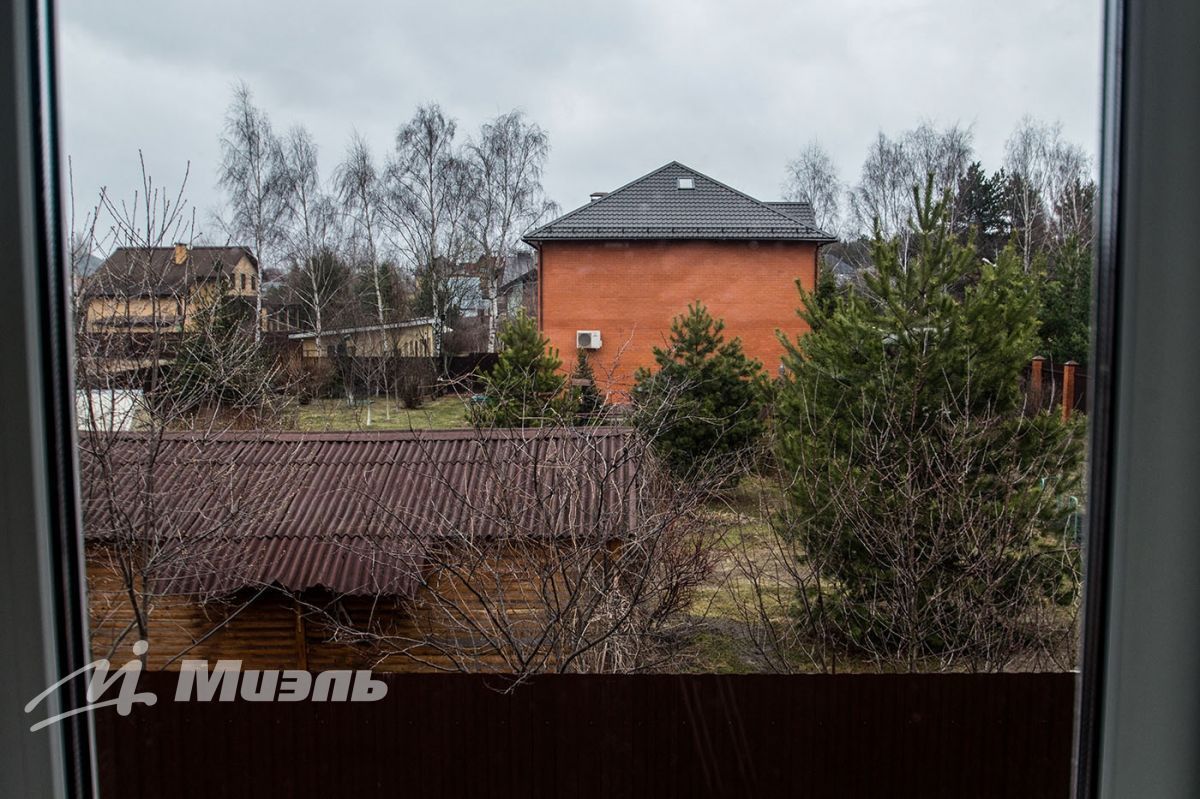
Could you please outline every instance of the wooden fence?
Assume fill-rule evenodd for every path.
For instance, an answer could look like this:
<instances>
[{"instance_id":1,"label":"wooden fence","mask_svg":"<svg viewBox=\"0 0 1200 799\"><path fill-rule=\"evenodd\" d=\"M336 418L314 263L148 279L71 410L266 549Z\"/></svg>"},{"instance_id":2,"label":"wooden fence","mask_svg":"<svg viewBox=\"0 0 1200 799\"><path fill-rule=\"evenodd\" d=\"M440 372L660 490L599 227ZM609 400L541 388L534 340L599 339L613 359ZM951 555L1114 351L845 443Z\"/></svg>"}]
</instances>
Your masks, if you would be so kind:
<instances>
[{"instance_id":1,"label":"wooden fence","mask_svg":"<svg viewBox=\"0 0 1200 799\"><path fill-rule=\"evenodd\" d=\"M1075 674L723 676L543 676L504 694L502 681L480 675L376 675L390 686L385 700L373 703L174 703L175 673L142 674L140 690L153 690L160 699L154 707L136 706L127 718L105 708L95 714L102 795L130 799L206 797L607 797L875 797L1067 799L1070 787Z\"/></svg>"}]
</instances>

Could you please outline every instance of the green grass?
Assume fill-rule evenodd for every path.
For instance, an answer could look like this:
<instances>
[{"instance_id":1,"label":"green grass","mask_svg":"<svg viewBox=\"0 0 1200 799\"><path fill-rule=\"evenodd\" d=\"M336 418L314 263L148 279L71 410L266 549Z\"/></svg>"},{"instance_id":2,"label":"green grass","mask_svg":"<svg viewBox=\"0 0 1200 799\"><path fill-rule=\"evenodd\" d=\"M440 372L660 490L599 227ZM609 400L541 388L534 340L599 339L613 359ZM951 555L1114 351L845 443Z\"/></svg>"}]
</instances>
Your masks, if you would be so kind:
<instances>
[{"instance_id":1,"label":"green grass","mask_svg":"<svg viewBox=\"0 0 1200 799\"><path fill-rule=\"evenodd\" d=\"M695 661L694 670L698 673L725 674L738 674L753 673L759 670L744 654L745 644L734 636L714 629L698 632L692 640L690 654Z\"/></svg>"},{"instance_id":2,"label":"green grass","mask_svg":"<svg viewBox=\"0 0 1200 799\"><path fill-rule=\"evenodd\" d=\"M298 405L293 409L295 429L308 432L414 430L442 430L469 427L466 401L454 396L446 396L427 402L421 409L411 410L394 401L380 398L373 401L370 407L370 422L368 426L368 408L364 406L350 406L342 399L318 399L306 405Z\"/></svg>"}]
</instances>

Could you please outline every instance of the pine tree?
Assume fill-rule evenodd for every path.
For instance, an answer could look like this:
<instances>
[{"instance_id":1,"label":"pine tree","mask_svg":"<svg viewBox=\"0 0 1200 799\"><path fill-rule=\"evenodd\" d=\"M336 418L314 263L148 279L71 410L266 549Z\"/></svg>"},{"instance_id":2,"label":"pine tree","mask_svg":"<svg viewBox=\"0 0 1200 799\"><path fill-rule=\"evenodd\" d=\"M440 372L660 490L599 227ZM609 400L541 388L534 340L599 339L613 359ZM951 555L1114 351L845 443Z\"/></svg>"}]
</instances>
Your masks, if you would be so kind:
<instances>
[{"instance_id":1,"label":"pine tree","mask_svg":"<svg viewBox=\"0 0 1200 799\"><path fill-rule=\"evenodd\" d=\"M500 353L496 365L483 378L486 401L476 407L474 415L477 424L499 427L520 427L539 426L558 420L569 411L570 397L564 377L559 371L562 364L557 351L549 346L549 340L538 330L536 321L522 312L505 324L500 333Z\"/></svg>"},{"instance_id":2,"label":"pine tree","mask_svg":"<svg viewBox=\"0 0 1200 799\"><path fill-rule=\"evenodd\" d=\"M672 321L669 346L653 348L657 370L639 369L635 376L634 399L637 410L634 421L651 438L673 472L682 477L737 479L742 464L737 462L751 451L764 432L762 409L766 383L760 363L744 355L740 339L724 340L724 321L714 318L699 300Z\"/></svg>"},{"instance_id":3,"label":"pine tree","mask_svg":"<svg viewBox=\"0 0 1200 799\"><path fill-rule=\"evenodd\" d=\"M907 260L898 241L876 235L872 249L875 270L864 275L865 289L840 298L831 309L806 294L801 313L813 330L797 342L786 341L785 374L775 408L779 450L797 520L793 530L824 586L837 586L827 605L837 631L849 645L905 658L914 666L921 657L984 651L993 658L1024 634L1016 631L1057 587L1060 576L1040 545L1062 531L1064 498L1080 475L1078 433L1047 414L1025 416L1019 377L1037 342L1036 293L1016 253L1008 249L991 265L958 240L947 220L946 201L934 202L930 184L919 194Z\"/></svg>"},{"instance_id":4,"label":"pine tree","mask_svg":"<svg viewBox=\"0 0 1200 799\"><path fill-rule=\"evenodd\" d=\"M604 399L596 384L594 372L588 359L586 350L579 348L577 362L571 376L573 388L573 403L578 407L577 418L577 424L584 425L593 423L601 418L604 407Z\"/></svg>"},{"instance_id":5,"label":"pine tree","mask_svg":"<svg viewBox=\"0 0 1200 799\"><path fill-rule=\"evenodd\" d=\"M956 206L956 229L961 243L966 244L973 239L977 254L982 258L994 261L1005 246L1011 234L1011 223L1007 208L1008 198L1006 194L1008 179L1003 171L988 175L979 162L973 162L959 181L954 201Z\"/></svg>"}]
</instances>

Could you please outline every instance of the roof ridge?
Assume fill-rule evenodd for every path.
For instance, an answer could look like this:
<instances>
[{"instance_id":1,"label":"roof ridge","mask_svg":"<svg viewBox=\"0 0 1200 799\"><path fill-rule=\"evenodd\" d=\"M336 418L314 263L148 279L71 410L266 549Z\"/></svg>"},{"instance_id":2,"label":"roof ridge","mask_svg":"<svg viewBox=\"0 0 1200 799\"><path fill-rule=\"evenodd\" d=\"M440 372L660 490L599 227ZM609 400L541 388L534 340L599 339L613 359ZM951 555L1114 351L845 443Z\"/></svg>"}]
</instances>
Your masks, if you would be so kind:
<instances>
[{"instance_id":1,"label":"roof ridge","mask_svg":"<svg viewBox=\"0 0 1200 799\"><path fill-rule=\"evenodd\" d=\"M528 232L524 236L531 236L544 229L558 224L587 209L593 208L609 199L620 192L673 166L679 166L689 170L690 168L677 161L673 160L606 193L602 197L588 202Z\"/></svg>"},{"instance_id":2,"label":"roof ridge","mask_svg":"<svg viewBox=\"0 0 1200 799\"><path fill-rule=\"evenodd\" d=\"M523 238L531 243L543 240L586 238L589 232L600 238L632 234L634 238L653 237L656 231L667 238L688 237L680 234L691 233L701 238L706 230L717 236L723 231L737 238L753 238L756 232L767 238L830 241L835 239L810 221L757 198L680 161L673 160L624 184L616 189L524 234ZM679 204L682 198L672 199L666 195L663 173L672 171L699 179L706 188L696 206L689 203ZM711 221L704 217L709 213L715 214ZM660 224L654 224L655 219L665 220ZM686 207L692 208L690 212L680 211Z\"/></svg>"},{"instance_id":3,"label":"roof ridge","mask_svg":"<svg viewBox=\"0 0 1200 799\"><path fill-rule=\"evenodd\" d=\"M767 201L760 200L714 178L706 174L685 165L679 164L685 168L690 170L720 186L762 207L784 219L792 223L798 223L796 219L771 206ZM800 226L808 230L818 231L815 227L811 227L800 222Z\"/></svg>"}]
</instances>

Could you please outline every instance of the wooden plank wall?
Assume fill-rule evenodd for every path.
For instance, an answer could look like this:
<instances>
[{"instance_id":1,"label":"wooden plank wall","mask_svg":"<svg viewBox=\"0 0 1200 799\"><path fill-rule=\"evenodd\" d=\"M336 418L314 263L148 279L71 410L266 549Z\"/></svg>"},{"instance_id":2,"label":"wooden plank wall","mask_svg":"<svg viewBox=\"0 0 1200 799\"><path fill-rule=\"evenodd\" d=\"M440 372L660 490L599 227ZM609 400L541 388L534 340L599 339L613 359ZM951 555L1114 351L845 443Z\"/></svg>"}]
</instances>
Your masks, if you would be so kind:
<instances>
[{"instance_id":1,"label":"wooden plank wall","mask_svg":"<svg viewBox=\"0 0 1200 799\"><path fill-rule=\"evenodd\" d=\"M421 590L415 599L336 596L324 591L306 592L298 601L275 590L243 590L235 595L206 601L184 596L157 596L148 615L148 669L178 670L183 659L241 659L244 668L304 669L319 670L371 668L386 672L431 672L451 670L508 671L500 654L471 636L474 624L494 641L502 623L521 632L524 618L529 630L539 629L533 616L541 606L528 571L511 565L488 570L475 586L489 585L487 606L456 578L430 578L431 588ZM102 552L93 546L88 556L88 591L93 655L120 663L131 657L130 647L139 638L132 623L135 616L122 579ZM374 636L354 636L353 630L369 630ZM497 622L491 614L503 610L505 621ZM432 590L450 599L433 602ZM339 617L346 621L340 626L330 623Z\"/></svg>"}]
</instances>

